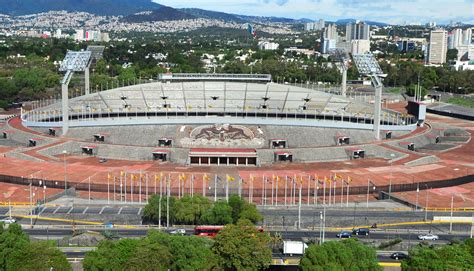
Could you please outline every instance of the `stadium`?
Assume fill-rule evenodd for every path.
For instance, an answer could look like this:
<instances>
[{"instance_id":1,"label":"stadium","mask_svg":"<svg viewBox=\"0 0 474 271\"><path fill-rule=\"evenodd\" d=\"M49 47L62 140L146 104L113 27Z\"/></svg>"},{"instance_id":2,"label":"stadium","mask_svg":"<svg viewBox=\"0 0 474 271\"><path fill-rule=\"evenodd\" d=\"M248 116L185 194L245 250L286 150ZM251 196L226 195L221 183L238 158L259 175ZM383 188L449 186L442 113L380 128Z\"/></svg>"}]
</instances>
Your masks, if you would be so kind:
<instances>
[{"instance_id":1,"label":"stadium","mask_svg":"<svg viewBox=\"0 0 474 271\"><path fill-rule=\"evenodd\" d=\"M63 133L79 141L67 145L67 150L73 153L82 151L86 154L114 159L165 160L182 164L257 165L284 161L307 162L355 158L350 145L368 144L374 140L374 109L368 97L346 97L336 94L306 87L272 83L270 75L239 75L225 74L211 75L189 74L164 74L155 82L120 87L81 96L70 99L67 113L69 120L65 129L62 123L62 104L58 102L46 102L47 105L24 112L21 117L24 125L46 134ZM414 117L384 108L382 115L381 126L383 137L397 138L416 129L417 121ZM364 155L377 157L381 154L374 147L366 149ZM321 147L329 147L332 155L327 155ZM61 154L58 147L55 154L53 149L50 155ZM321 148L317 153L313 148Z\"/></svg>"}]
</instances>

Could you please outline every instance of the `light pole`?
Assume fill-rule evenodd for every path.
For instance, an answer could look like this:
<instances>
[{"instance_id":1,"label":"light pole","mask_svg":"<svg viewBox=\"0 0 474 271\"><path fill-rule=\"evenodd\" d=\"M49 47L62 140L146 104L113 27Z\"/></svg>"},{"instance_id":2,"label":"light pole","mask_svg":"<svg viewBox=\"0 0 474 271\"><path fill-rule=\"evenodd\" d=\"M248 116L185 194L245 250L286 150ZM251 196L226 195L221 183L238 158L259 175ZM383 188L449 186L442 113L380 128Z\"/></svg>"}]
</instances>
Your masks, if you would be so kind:
<instances>
[{"instance_id":1,"label":"light pole","mask_svg":"<svg viewBox=\"0 0 474 271\"><path fill-rule=\"evenodd\" d=\"M323 213L324 212L320 211L320 240L319 242L321 245L322 241L322 237L323 221Z\"/></svg>"},{"instance_id":2,"label":"light pole","mask_svg":"<svg viewBox=\"0 0 474 271\"><path fill-rule=\"evenodd\" d=\"M65 190L66 195L67 193L67 163L66 159L67 151L65 150L63 150L63 156L64 170L64 174Z\"/></svg>"},{"instance_id":3,"label":"light pole","mask_svg":"<svg viewBox=\"0 0 474 271\"><path fill-rule=\"evenodd\" d=\"M369 206L369 201L370 187L371 183L373 185L373 189L375 192L376 187L374 183L372 183L370 179L368 179L367 192L366 207L367 209Z\"/></svg>"},{"instance_id":4,"label":"light pole","mask_svg":"<svg viewBox=\"0 0 474 271\"><path fill-rule=\"evenodd\" d=\"M426 189L426 194L425 209L425 216L424 221L428 221L427 220L428 204L429 192L427 185L425 183Z\"/></svg>"},{"instance_id":5,"label":"light pole","mask_svg":"<svg viewBox=\"0 0 474 271\"><path fill-rule=\"evenodd\" d=\"M419 183L417 183L416 198L415 207L415 211L419 210L418 209L418 205L419 193L420 190L419 189Z\"/></svg>"},{"instance_id":6,"label":"light pole","mask_svg":"<svg viewBox=\"0 0 474 271\"><path fill-rule=\"evenodd\" d=\"M389 195L389 199L391 199L391 191L392 185L393 171L393 167L392 169L393 163L393 159L395 156L395 154L391 153L390 156L391 157L390 164L390 174L389 185L389 189L388 193Z\"/></svg>"},{"instance_id":7,"label":"light pole","mask_svg":"<svg viewBox=\"0 0 474 271\"><path fill-rule=\"evenodd\" d=\"M450 218L450 224L449 233L453 232L452 231L452 227L453 211L454 195L454 194L453 192L451 199L451 203Z\"/></svg>"}]
</instances>

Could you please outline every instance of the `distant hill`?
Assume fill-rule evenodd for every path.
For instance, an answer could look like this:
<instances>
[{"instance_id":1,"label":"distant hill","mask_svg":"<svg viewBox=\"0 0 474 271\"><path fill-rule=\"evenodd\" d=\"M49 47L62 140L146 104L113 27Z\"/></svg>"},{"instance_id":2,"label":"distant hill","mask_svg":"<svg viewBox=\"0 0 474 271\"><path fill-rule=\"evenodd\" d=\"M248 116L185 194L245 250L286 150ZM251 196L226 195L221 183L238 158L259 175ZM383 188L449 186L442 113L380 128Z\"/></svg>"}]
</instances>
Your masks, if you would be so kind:
<instances>
[{"instance_id":1,"label":"distant hill","mask_svg":"<svg viewBox=\"0 0 474 271\"><path fill-rule=\"evenodd\" d=\"M180 11L180 10L165 6L159 7L161 8L150 11L141 12L131 15L124 17L121 21L132 23L150 22L157 21L171 21L175 20L194 19L196 18L196 16Z\"/></svg>"},{"instance_id":2,"label":"distant hill","mask_svg":"<svg viewBox=\"0 0 474 271\"><path fill-rule=\"evenodd\" d=\"M162 5L155 3L150 0L0 0L0 13L17 16L59 10L65 10L71 12L86 12L101 15L128 15L147 10L159 9Z\"/></svg>"},{"instance_id":3,"label":"distant hill","mask_svg":"<svg viewBox=\"0 0 474 271\"><path fill-rule=\"evenodd\" d=\"M340 19L335 22L335 23L339 25L347 24L348 23L352 23L358 20L354 19ZM359 20L364 22L370 25L381 26L387 26L390 24L379 22L373 21Z\"/></svg>"},{"instance_id":4,"label":"distant hill","mask_svg":"<svg viewBox=\"0 0 474 271\"><path fill-rule=\"evenodd\" d=\"M178 9L183 12L194 16L200 18L215 19L227 21L244 22L244 20L242 20L239 16L241 15L237 15L221 12L212 11L194 8L181 8L183 9Z\"/></svg>"}]
</instances>

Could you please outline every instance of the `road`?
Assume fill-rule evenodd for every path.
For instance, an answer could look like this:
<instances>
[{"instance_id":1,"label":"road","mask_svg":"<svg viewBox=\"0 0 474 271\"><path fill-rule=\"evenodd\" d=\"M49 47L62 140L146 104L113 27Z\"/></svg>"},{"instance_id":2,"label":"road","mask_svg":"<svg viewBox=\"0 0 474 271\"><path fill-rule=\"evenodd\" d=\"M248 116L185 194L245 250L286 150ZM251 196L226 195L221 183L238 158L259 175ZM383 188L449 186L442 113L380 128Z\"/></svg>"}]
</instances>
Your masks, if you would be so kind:
<instances>
[{"instance_id":1,"label":"road","mask_svg":"<svg viewBox=\"0 0 474 271\"><path fill-rule=\"evenodd\" d=\"M73 233L73 229L45 229L33 228L35 229L25 228L24 231L32 237L47 237L54 238L71 236ZM397 238L400 238L404 240L418 240L417 238L418 234L402 232L398 233L388 232L373 232L368 236L360 236L359 239L376 240L389 240ZM281 234L284 240L299 240L313 238L319 238L319 231L296 231L292 230L290 231L269 231L273 234L277 232ZM148 229L106 229L109 231L119 236L126 237L141 237L147 234ZM462 240L470 237L467 233L465 234L439 234L440 241L433 241L436 242L450 241L454 239L458 239ZM326 232L326 239L337 239L336 232ZM187 230L188 235L193 235L193 230ZM92 229L92 231L104 231L102 230ZM165 231L169 232L170 230Z\"/></svg>"}]
</instances>

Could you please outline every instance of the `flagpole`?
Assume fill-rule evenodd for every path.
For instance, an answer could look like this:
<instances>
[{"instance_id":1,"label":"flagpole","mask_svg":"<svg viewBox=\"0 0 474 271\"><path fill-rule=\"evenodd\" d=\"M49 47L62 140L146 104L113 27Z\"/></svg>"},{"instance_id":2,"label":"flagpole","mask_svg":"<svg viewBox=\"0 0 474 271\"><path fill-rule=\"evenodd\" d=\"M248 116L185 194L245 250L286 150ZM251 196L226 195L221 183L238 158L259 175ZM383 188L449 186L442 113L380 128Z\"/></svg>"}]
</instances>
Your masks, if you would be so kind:
<instances>
[{"instance_id":1,"label":"flagpole","mask_svg":"<svg viewBox=\"0 0 474 271\"><path fill-rule=\"evenodd\" d=\"M125 171L124 178L124 200L126 204L127 202L126 194L127 192L127 174Z\"/></svg>"},{"instance_id":2,"label":"flagpole","mask_svg":"<svg viewBox=\"0 0 474 271\"><path fill-rule=\"evenodd\" d=\"M226 201L228 202L229 200L229 176L227 175L226 174L225 190Z\"/></svg>"},{"instance_id":3,"label":"flagpole","mask_svg":"<svg viewBox=\"0 0 474 271\"><path fill-rule=\"evenodd\" d=\"M91 184L91 179L89 176L88 181L88 190L89 194L88 192L89 196L89 205L91 201L91 186L90 188Z\"/></svg>"},{"instance_id":4,"label":"flagpole","mask_svg":"<svg viewBox=\"0 0 474 271\"><path fill-rule=\"evenodd\" d=\"M274 188L273 190L274 186L274 180L272 177L271 188L271 203L272 207L274 203Z\"/></svg>"},{"instance_id":5,"label":"flagpole","mask_svg":"<svg viewBox=\"0 0 474 271\"><path fill-rule=\"evenodd\" d=\"M217 200L217 175L215 175L214 182L214 202L218 201Z\"/></svg>"},{"instance_id":6,"label":"flagpole","mask_svg":"<svg viewBox=\"0 0 474 271\"><path fill-rule=\"evenodd\" d=\"M262 206L265 206L264 198L265 184L265 180L263 175L262 178Z\"/></svg>"},{"instance_id":7,"label":"flagpole","mask_svg":"<svg viewBox=\"0 0 474 271\"><path fill-rule=\"evenodd\" d=\"M348 181L347 186L347 190L346 203L346 207L349 207L349 192L350 186Z\"/></svg>"},{"instance_id":8,"label":"flagpole","mask_svg":"<svg viewBox=\"0 0 474 271\"><path fill-rule=\"evenodd\" d=\"M204 175L202 181L202 196L204 197L206 196L205 192L206 182L206 176L208 175Z\"/></svg>"},{"instance_id":9,"label":"flagpole","mask_svg":"<svg viewBox=\"0 0 474 271\"><path fill-rule=\"evenodd\" d=\"M332 181L330 177L329 182L329 207L332 203L332 196L331 198L332 194L331 196L332 192Z\"/></svg>"},{"instance_id":10,"label":"flagpole","mask_svg":"<svg viewBox=\"0 0 474 271\"><path fill-rule=\"evenodd\" d=\"M335 206L336 202L336 186L337 182L338 181L334 180L334 186L333 199L333 203Z\"/></svg>"},{"instance_id":11,"label":"flagpole","mask_svg":"<svg viewBox=\"0 0 474 271\"><path fill-rule=\"evenodd\" d=\"M194 174L192 174L191 179L191 197L195 196L194 195Z\"/></svg>"},{"instance_id":12,"label":"flagpole","mask_svg":"<svg viewBox=\"0 0 474 271\"><path fill-rule=\"evenodd\" d=\"M344 197L344 180L342 180L341 183L341 207L343 207Z\"/></svg>"},{"instance_id":13,"label":"flagpole","mask_svg":"<svg viewBox=\"0 0 474 271\"><path fill-rule=\"evenodd\" d=\"M142 201L142 177L143 177L142 173L140 173L139 182L139 201L140 205Z\"/></svg>"},{"instance_id":14,"label":"flagpole","mask_svg":"<svg viewBox=\"0 0 474 271\"><path fill-rule=\"evenodd\" d=\"M310 204L310 197L311 187L310 183L311 185L311 180L309 174L308 176L308 186L307 199L307 203L308 207Z\"/></svg>"},{"instance_id":15,"label":"flagpole","mask_svg":"<svg viewBox=\"0 0 474 271\"><path fill-rule=\"evenodd\" d=\"M109 188L110 184L109 183L110 179L108 174L107 178L107 182L108 180L107 185L107 203L110 204Z\"/></svg>"},{"instance_id":16,"label":"flagpole","mask_svg":"<svg viewBox=\"0 0 474 271\"><path fill-rule=\"evenodd\" d=\"M113 197L113 202L116 203L116 178L114 175L114 179L113 192L114 190Z\"/></svg>"},{"instance_id":17,"label":"flagpole","mask_svg":"<svg viewBox=\"0 0 474 271\"><path fill-rule=\"evenodd\" d=\"M288 176L285 176L285 183L284 194L285 192L284 197L284 203L285 201L284 205L287 206L287 188Z\"/></svg>"},{"instance_id":18,"label":"flagpole","mask_svg":"<svg viewBox=\"0 0 474 271\"><path fill-rule=\"evenodd\" d=\"M181 178L182 178L180 174L178 176L178 197L180 200L181 196Z\"/></svg>"},{"instance_id":19,"label":"flagpole","mask_svg":"<svg viewBox=\"0 0 474 271\"><path fill-rule=\"evenodd\" d=\"M298 230L301 230L301 213L302 197L302 183L300 183L299 188L299 195L298 212Z\"/></svg>"},{"instance_id":20,"label":"flagpole","mask_svg":"<svg viewBox=\"0 0 474 271\"><path fill-rule=\"evenodd\" d=\"M323 205L326 205L326 176L323 181Z\"/></svg>"},{"instance_id":21,"label":"flagpole","mask_svg":"<svg viewBox=\"0 0 474 271\"><path fill-rule=\"evenodd\" d=\"M130 187L131 185L130 190L130 201L133 205L134 202L133 195L133 188L134 182L133 178L134 180L134 175L132 174L131 173Z\"/></svg>"},{"instance_id":22,"label":"flagpole","mask_svg":"<svg viewBox=\"0 0 474 271\"><path fill-rule=\"evenodd\" d=\"M145 177L145 186L146 200L147 205L149 201L148 200L149 196L148 183L148 174L146 174Z\"/></svg>"},{"instance_id":23,"label":"flagpole","mask_svg":"<svg viewBox=\"0 0 474 271\"><path fill-rule=\"evenodd\" d=\"M167 211L166 220L167 224L166 222L166 227L169 228L169 204L170 194L171 192L170 191L171 187L170 180L171 182L170 178L170 174L168 180L168 181L166 185L167 187Z\"/></svg>"},{"instance_id":24,"label":"flagpole","mask_svg":"<svg viewBox=\"0 0 474 271\"><path fill-rule=\"evenodd\" d=\"M277 176L276 179L276 187L275 191L276 189L275 193L276 195L275 206L278 206L278 188L279 180L279 176Z\"/></svg>"},{"instance_id":25,"label":"flagpole","mask_svg":"<svg viewBox=\"0 0 474 271\"><path fill-rule=\"evenodd\" d=\"M243 180L239 175L239 181L238 185L239 185L238 193L240 198L242 198L242 192Z\"/></svg>"}]
</instances>

